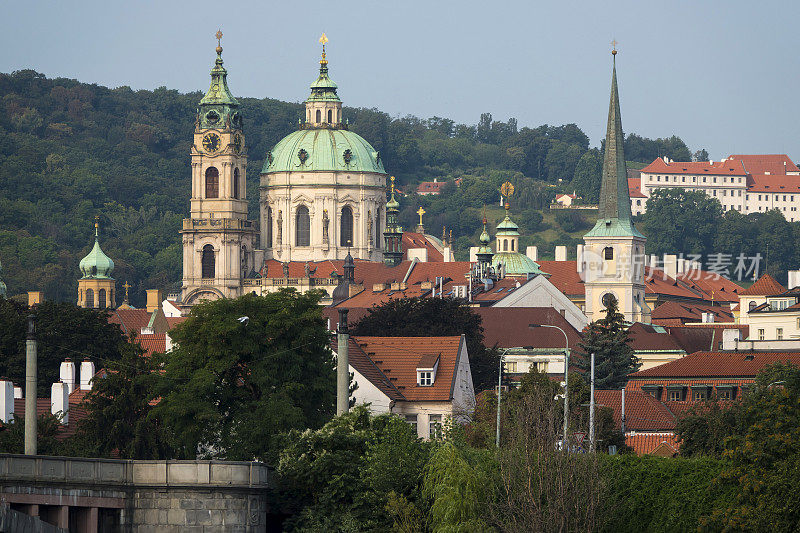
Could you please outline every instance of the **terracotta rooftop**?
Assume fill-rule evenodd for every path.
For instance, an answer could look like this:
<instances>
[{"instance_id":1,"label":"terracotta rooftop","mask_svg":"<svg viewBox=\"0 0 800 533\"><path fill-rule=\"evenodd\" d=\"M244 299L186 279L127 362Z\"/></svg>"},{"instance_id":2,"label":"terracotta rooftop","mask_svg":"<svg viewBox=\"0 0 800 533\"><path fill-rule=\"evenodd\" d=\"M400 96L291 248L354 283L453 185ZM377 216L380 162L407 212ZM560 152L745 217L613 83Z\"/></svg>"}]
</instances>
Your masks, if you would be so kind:
<instances>
[{"instance_id":1,"label":"terracotta rooftop","mask_svg":"<svg viewBox=\"0 0 800 533\"><path fill-rule=\"evenodd\" d=\"M727 352L697 352L682 358L645 370L639 371L629 375L630 381L645 378L676 378L753 377L767 365L778 362L790 362L796 365L800 365L800 352Z\"/></svg>"},{"instance_id":2,"label":"terracotta rooftop","mask_svg":"<svg viewBox=\"0 0 800 533\"><path fill-rule=\"evenodd\" d=\"M757 192L796 194L800 193L800 176L796 175L753 174L747 178L747 192Z\"/></svg>"},{"instance_id":3,"label":"terracotta rooftop","mask_svg":"<svg viewBox=\"0 0 800 533\"><path fill-rule=\"evenodd\" d=\"M752 285L746 289L742 289L739 293L740 296L771 296L781 294L787 290L769 274L765 273Z\"/></svg>"},{"instance_id":4,"label":"terracotta rooftop","mask_svg":"<svg viewBox=\"0 0 800 533\"><path fill-rule=\"evenodd\" d=\"M549 280L559 291L568 296L585 295L585 290L584 285L579 273L577 271L577 261L557 261L543 260L538 262L542 271L551 275Z\"/></svg>"},{"instance_id":5,"label":"terracotta rooftop","mask_svg":"<svg viewBox=\"0 0 800 533\"><path fill-rule=\"evenodd\" d=\"M625 391L625 423L626 431L667 431L674 430L676 422L676 416L665 404L657 400L649 394L641 391ZM613 410L615 425L617 429L621 428L622 402L622 390L595 390L595 399L598 406L608 407Z\"/></svg>"},{"instance_id":6,"label":"terracotta rooftop","mask_svg":"<svg viewBox=\"0 0 800 533\"><path fill-rule=\"evenodd\" d=\"M135 339L145 351L144 355L148 357L156 353L162 353L166 352L166 334L138 334Z\"/></svg>"},{"instance_id":7,"label":"terracotta rooftop","mask_svg":"<svg viewBox=\"0 0 800 533\"><path fill-rule=\"evenodd\" d=\"M731 310L725 307L691 302L685 302L667 301L656 307L651 314L652 321L656 324L661 325L661 320L678 319L679 323L694 322L701 322L703 317L703 313L712 313L714 317L714 323L721 322L733 322L733 314Z\"/></svg>"},{"instance_id":8,"label":"terracotta rooftop","mask_svg":"<svg viewBox=\"0 0 800 533\"><path fill-rule=\"evenodd\" d=\"M688 162L679 162L675 161L667 163L661 158L657 158L650 164L641 170L642 173L659 174L669 174L716 175L745 176L747 173L742 162L734 160L716 161L712 163L708 161Z\"/></svg>"},{"instance_id":9,"label":"terracotta rooftop","mask_svg":"<svg viewBox=\"0 0 800 533\"><path fill-rule=\"evenodd\" d=\"M633 449L635 453L639 455L650 454L662 456L671 456L678 452L679 448L678 438L672 433L668 432L659 432L657 433L639 433L626 435L626 444Z\"/></svg>"},{"instance_id":10,"label":"terracotta rooftop","mask_svg":"<svg viewBox=\"0 0 800 533\"><path fill-rule=\"evenodd\" d=\"M147 326L150 320L151 314L145 309L117 309L110 313L108 321L119 325L123 332L127 335L134 333L138 335L143 327Z\"/></svg>"},{"instance_id":11,"label":"terracotta rooftop","mask_svg":"<svg viewBox=\"0 0 800 533\"><path fill-rule=\"evenodd\" d=\"M641 180L640 176L635 178L628 178L629 197L634 198L647 198L641 191Z\"/></svg>"},{"instance_id":12,"label":"terracotta rooftop","mask_svg":"<svg viewBox=\"0 0 800 533\"><path fill-rule=\"evenodd\" d=\"M453 388L455 384L455 374L462 336L450 337L352 337L360 350L389 381L407 401L450 401L453 397ZM422 357L427 355L439 356L439 364L433 386L417 386L417 368ZM382 378L374 382L366 375L364 376L377 385L383 382ZM366 366L366 361L360 362Z\"/></svg>"},{"instance_id":13,"label":"terracotta rooftop","mask_svg":"<svg viewBox=\"0 0 800 533\"><path fill-rule=\"evenodd\" d=\"M482 307L473 309L481 318L484 331L484 344L488 349L496 346L500 348L513 348L522 347L563 349L565 345L564 335L558 330L553 328L530 328L529 324L541 324L554 325L562 328L566 332L570 348L576 348L581 339L579 332L558 312L554 309L549 307Z\"/></svg>"},{"instance_id":14,"label":"terracotta rooftop","mask_svg":"<svg viewBox=\"0 0 800 533\"><path fill-rule=\"evenodd\" d=\"M417 190L417 194L438 194L441 192L441 188L448 182L446 181L423 181L418 185Z\"/></svg>"},{"instance_id":15,"label":"terracotta rooftop","mask_svg":"<svg viewBox=\"0 0 800 533\"><path fill-rule=\"evenodd\" d=\"M741 162L748 173L755 174L762 174L766 173L775 174L784 174L788 172L800 172L800 170L786 154L770 154L750 155L736 154L729 156L729 159L737 160Z\"/></svg>"},{"instance_id":16,"label":"terracotta rooftop","mask_svg":"<svg viewBox=\"0 0 800 533\"><path fill-rule=\"evenodd\" d=\"M628 331L631 338L630 346L637 351L684 351L681 345L663 328L647 324L637 323L631 325Z\"/></svg>"}]
</instances>

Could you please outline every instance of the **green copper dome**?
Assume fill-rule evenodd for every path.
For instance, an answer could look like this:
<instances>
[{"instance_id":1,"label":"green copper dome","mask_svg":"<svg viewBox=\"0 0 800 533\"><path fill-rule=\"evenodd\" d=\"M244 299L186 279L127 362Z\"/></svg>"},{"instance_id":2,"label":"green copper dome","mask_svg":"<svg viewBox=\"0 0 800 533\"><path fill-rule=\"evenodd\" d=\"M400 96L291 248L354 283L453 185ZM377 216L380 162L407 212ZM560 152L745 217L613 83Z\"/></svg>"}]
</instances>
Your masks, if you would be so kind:
<instances>
[{"instance_id":1,"label":"green copper dome","mask_svg":"<svg viewBox=\"0 0 800 533\"><path fill-rule=\"evenodd\" d=\"M385 174L380 155L368 142L357 134L344 129L335 129L322 128L318 129L303 129L292 133L280 141L268 154L261 173L267 173L289 171L310 171L371 172Z\"/></svg>"},{"instance_id":2,"label":"green copper dome","mask_svg":"<svg viewBox=\"0 0 800 533\"><path fill-rule=\"evenodd\" d=\"M93 247L89 254L82 259L79 264L79 268L83 274L83 279L95 278L96 279L111 279L111 275L114 269L114 262L100 249L98 234L96 224L96 229L95 242Z\"/></svg>"},{"instance_id":3,"label":"green copper dome","mask_svg":"<svg viewBox=\"0 0 800 533\"><path fill-rule=\"evenodd\" d=\"M492 265L498 272L501 264L505 264L505 271L506 275L546 274L540 268L539 264L529 258L525 255L518 252L501 252L494 254L492 261Z\"/></svg>"},{"instance_id":4,"label":"green copper dome","mask_svg":"<svg viewBox=\"0 0 800 533\"><path fill-rule=\"evenodd\" d=\"M496 230L496 235L501 236L520 236L519 228L510 218L507 210L506 215L504 219L497 225Z\"/></svg>"}]
</instances>

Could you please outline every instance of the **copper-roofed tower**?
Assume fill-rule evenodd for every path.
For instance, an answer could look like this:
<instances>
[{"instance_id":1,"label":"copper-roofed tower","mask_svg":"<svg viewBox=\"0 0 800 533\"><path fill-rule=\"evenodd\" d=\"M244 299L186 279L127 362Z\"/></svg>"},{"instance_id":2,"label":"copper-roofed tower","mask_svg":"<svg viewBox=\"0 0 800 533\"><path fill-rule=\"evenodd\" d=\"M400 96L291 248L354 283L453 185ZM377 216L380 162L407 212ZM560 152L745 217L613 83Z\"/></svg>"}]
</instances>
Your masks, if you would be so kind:
<instances>
[{"instance_id":1,"label":"copper-roofed tower","mask_svg":"<svg viewBox=\"0 0 800 533\"><path fill-rule=\"evenodd\" d=\"M192 192L190 206L190 218L183 219L183 266L182 301L189 306L201 300L241 296L243 279L254 269L254 247L256 243L256 233L253 223L248 220L248 207L246 182L247 150L238 100L234 98L227 84L227 70L223 67L221 40L222 32L218 31L215 64L211 71L211 81L209 89L198 105L191 155Z\"/></svg>"},{"instance_id":2,"label":"copper-roofed tower","mask_svg":"<svg viewBox=\"0 0 800 533\"><path fill-rule=\"evenodd\" d=\"M644 299L644 262L645 238L633 225L631 213L624 148L624 137L621 120L615 61L617 51L615 47L612 53L613 60L611 92L608 118L598 217L596 224L584 237L583 265L580 269L584 276L586 305L585 312L590 322L604 317L603 311L611 297L619 302L619 309L628 321L650 323L650 310Z\"/></svg>"},{"instance_id":3,"label":"copper-roofed tower","mask_svg":"<svg viewBox=\"0 0 800 533\"><path fill-rule=\"evenodd\" d=\"M384 262L387 266L396 266L403 260L402 239L403 230L399 223L399 203L395 198L394 176L390 177L391 186L390 199L386 205L386 229L384 233L384 237L385 245L383 254Z\"/></svg>"},{"instance_id":4,"label":"copper-roofed tower","mask_svg":"<svg viewBox=\"0 0 800 533\"><path fill-rule=\"evenodd\" d=\"M78 307L102 309L115 307L115 281L111 276L114 269L114 263L101 249L99 243L99 217L95 216L95 240L93 248L79 263L79 268L83 275L78 281L78 298L77 303Z\"/></svg>"}]
</instances>

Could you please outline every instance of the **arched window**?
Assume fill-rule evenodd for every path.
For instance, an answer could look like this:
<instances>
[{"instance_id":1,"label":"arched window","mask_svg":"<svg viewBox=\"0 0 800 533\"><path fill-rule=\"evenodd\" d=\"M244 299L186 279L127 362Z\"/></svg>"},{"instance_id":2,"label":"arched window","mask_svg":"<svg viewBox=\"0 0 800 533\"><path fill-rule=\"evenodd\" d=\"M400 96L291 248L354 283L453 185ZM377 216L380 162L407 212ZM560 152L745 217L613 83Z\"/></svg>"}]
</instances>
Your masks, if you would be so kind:
<instances>
[{"instance_id":1,"label":"arched window","mask_svg":"<svg viewBox=\"0 0 800 533\"><path fill-rule=\"evenodd\" d=\"M296 227L295 225L296 233L296 246L310 246L310 219L308 207L301 205L297 208L296 217Z\"/></svg>"},{"instance_id":2,"label":"arched window","mask_svg":"<svg viewBox=\"0 0 800 533\"><path fill-rule=\"evenodd\" d=\"M238 167L234 169L233 180L233 197L238 200L240 197L239 171Z\"/></svg>"},{"instance_id":3,"label":"arched window","mask_svg":"<svg viewBox=\"0 0 800 533\"><path fill-rule=\"evenodd\" d=\"M332 117L332 110L328 110L327 117L327 121L328 123L332 123L333 122Z\"/></svg>"},{"instance_id":4,"label":"arched window","mask_svg":"<svg viewBox=\"0 0 800 533\"><path fill-rule=\"evenodd\" d=\"M86 298L85 303L87 308L94 308L94 291L91 289L87 289L86 292Z\"/></svg>"},{"instance_id":5,"label":"arched window","mask_svg":"<svg viewBox=\"0 0 800 533\"><path fill-rule=\"evenodd\" d=\"M613 247L608 247L604 248L604 259L607 260L613 260L614 258L614 252Z\"/></svg>"},{"instance_id":6,"label":"arched window","mask_svg":"<svg viewBox=\"0 0 800 533\"><path fill-rule=\"evenodd\" d=\"M346 206L341 209L340 245L341 247L353 246L353 212L351 207Z\"/></svg>"},{"instance_id":7,"label":"arched window","mask_svg":"<svg viewBox=\"0 0 800 533\"><path fill-rule=\"evenodd\" d=\"M219 172L217 168L212 166L208 168L205 173L205 198L218 198L219 194Z\"/></svg>"},{"instance_id":8,"label":"arched window","mask_svg":"<svg viewBox=\"0 0 800 533\"><path fill-rule=\"evenodd\" d=\"M749 304L749 309L747 310L751 311L757 307L757 305L755 301L751 301Z\"/></svg>"},{"instance_id":9,"label":"arched window","mask_svg":"<svg viewBox=\"0 0 800 533\"><path fill-rule=\"evenodd\" d=\"M511 240L511 250L513 253L515 246L515 241L513 240Z\"/></svg>"},{"instance_id":10,"label":"arched window","mask_svg":"<svg viewBox=\"0 0 800 533\"><path fill-rule=\"evenodd\" d=\"M322 111L318 110L316 112L316 123L320 123L321 121L321 112Z\"/></svg>"},{"instance_id":11,"label":"arched window","mask_svg":"<svg viewBox=\"0 0 800 533\"><path fill-rule=\"evenodd\" d=\"M503 251L508 251L508 241L505 239L503 239Z\"/></svg>"},{"instance_id":12,"label":"arched window","mask_svg":"<svg viewBox=\"0 0 800 533\"><path fill-rule=\"evenodd\" d=\"M378 250L381 248L381 212L379 207L375 216L375 246Z\"/></svg>"},{"instance_id":13,"label":"arched window","mask_svg":"<svg viewBox=\"0 0 800 533\"><path fill-rule=\"evenodd\" d=\"M98 292L98 308L103 309L107 308L106 307L106 290L101 288Z\"/></svg>"},{"instance_id":14,"label":"arched window","mask_svg":"<svg viewBox=\"0 0 800 533\"><path fill-rule=\"evenodd\" d=\"M208 244L203 247L202 252L201 264L202 278L207 279L211 279L215 278L215 253L213 245Z\"/></svg>"},{"instance_id":15,"label":"arched window","mask_svg":"<svg viewBox=\"0 0 800 533\"><path fill-rule=\"evenodd\" d=\"M273 224L272 209L268 205L266 216L266 244L265 242L267 248L271 248L273 239Z\"/></svg>"}]
</instances>

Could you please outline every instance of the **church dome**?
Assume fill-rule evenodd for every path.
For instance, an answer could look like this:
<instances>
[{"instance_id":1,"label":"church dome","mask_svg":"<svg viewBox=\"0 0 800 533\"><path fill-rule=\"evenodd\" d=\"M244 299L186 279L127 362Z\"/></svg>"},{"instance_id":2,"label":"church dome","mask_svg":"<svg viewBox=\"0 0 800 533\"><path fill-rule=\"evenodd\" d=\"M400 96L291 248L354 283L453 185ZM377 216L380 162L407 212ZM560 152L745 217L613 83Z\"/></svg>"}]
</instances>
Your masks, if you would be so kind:
<instances>
[{"instance_id":1,"label":"church dome","mask_svg":"<svg viewBox=\"0 0 800 533\"><path fill-rule=\"evenodd\" d=\"M538 263L521 253L517 252L502 252L494 254L492 260L492 264L495 269L499 270L501 264L504 265L504 270L506 275L511 275L544 274Z\"/></svg>"},{"instance_id":2,"label":"church dome","mask_svg":"<svg viewBox=\"0 0 800 533\"><path fill-rule=\"evenodd\" d=\"M95 242L93 247L89 254L82 259L79 264L79 268L83 274L83 279L91 278L100 279L110 279L112 273L114 269L114 262L101 250L98 239L97 224L96 229Z\"/></svg>"},{"instance_id":3,"label":"church dome","mask_svg":"<svg viewBox=\"0 0 800 533\"><path fill-rule=\"evenodd\" d=\"M364 139L356 133L343 129L313 128L315 129L302 129L292 133L277 143L268 155L261 173L296 171L306 171L369 172L385 174L380 154Z\"/></svg>"}]
</instances>

